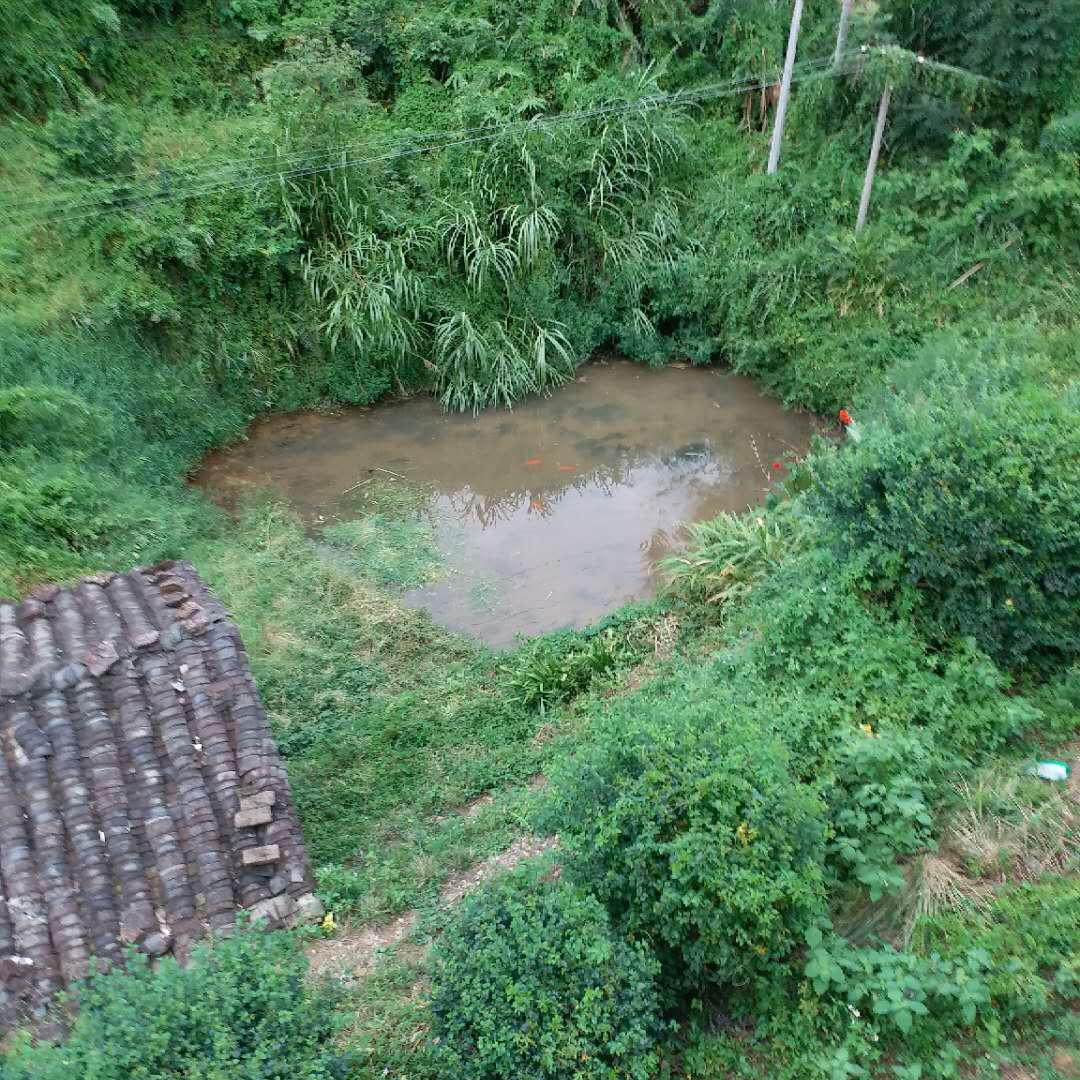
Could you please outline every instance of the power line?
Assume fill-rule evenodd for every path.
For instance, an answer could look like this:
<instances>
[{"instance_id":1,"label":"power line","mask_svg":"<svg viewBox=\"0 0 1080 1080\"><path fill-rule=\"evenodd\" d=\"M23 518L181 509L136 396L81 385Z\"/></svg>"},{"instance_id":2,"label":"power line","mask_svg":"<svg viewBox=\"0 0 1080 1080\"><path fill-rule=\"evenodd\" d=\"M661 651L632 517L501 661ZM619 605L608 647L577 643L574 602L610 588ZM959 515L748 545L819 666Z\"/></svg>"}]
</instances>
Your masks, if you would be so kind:
<instances>
[{"instance_id":1,"label":"power line","mask_svg":"<svg viewBox=\"0 0 1080 1080\"><path fill-rule=\"evenodd\" d=\"M276 152L228 158L224 157L202 162L202 167L211 172L230 169L261 161L277 162L317 155L328 155L358 149L363 144L353 143L328 147L315 151L299 151L293 154L280 155ZM536 121L564 116L570 118L580 114L562 113L522 120L486 124L454 131L431 131L416 133L413 138L420 140L466 136L496 129L530 124ZM663 95L653 95L631 104L658 102L735 87L756 88L756 77L749 76ZM116 188L123 188L140 178L132 171L114 173L98 173L96 179L111 182ZM57 178L52 181L53 185L80 186L88 181L78 178ZM823 66L826 61L819 59L802 64L803 71ZM9 203L13 207L41 201L35 199ZM181 160L175 164L181 166L185 163Z\"/></svg>"},{"instance_id":2,"label":"power line","mask_svg":"<svg viewBox=\"0 0 1080 1080\"><path fill-rule=\"evenodd\" d=\"M96 194L88 199L32 200L22 204L22 213L8 214L10 220L38 223L58 219L77 220L122 210L133 211L153 205L269 183L302 178L342 169L380 163L495 140L512 131L544 130L557 124L614 116L647 109L696 104L713 97L752 92L773 85L774 80L753 83L746 80L730 81L696 89L652 96L614 105L450 132L433 133L438 141L402 148L366 158L348 159L348 152L365 144L326 148L278 158L287 167L244 177L238 170L246 163L264 160L269 155L237 160L236 172L223 174L217 169L209 170L204 176L191 178L177 187L155 193L120 196ZM831 69L833 57L806 62L797 74L803 82L846 75L850 69ZM343 160L317 163L331 154L343 154Z\"/></svg>"},{"instance_id":3,"label":"power line","mask_svg":"<svg viewBox=\"0 0 1080 1080\"><path fill-rule=\"evenodd\" d=\"M42 199L23 203L23 213L8 214L11 219L46 220L63 215L76 219L93 215L97 209L112 212L213 193L220 191L380 162L494 139L512 130L537 130L560 123L621 114L642 109L695 104L701 99L729 94L739 94L765 88L773 82L734 81L665 95L657 95L615 105L451 132L434 132L438 142L397 150L370 158L348 160L347 151L361 144L291 155L278 159L296 168L277 169L246 178L235 172L215 181L213 170L202 177L194 177L172 189L147 195L129 194L116 201L114 195L99 195L64 203ZM810 73L824 68L828 60L815 60L804 65L799 76L806 82ZM307 168L302 167L330 154L345 153L345 160ZM71 208L83 209L85 213L69 214ZM828 72L831 78L847 71ZM467 137L471 131L481 133L473 137Z\"/></svg>"},{"instance_id":4,"label":"power line","mask_svg":"<svg viewBox=\"0 0 1080 1080\"><path fill-rule=\"evenodd\" d=\"M490 124L455 131L423 133L416 138L439 140L434 143L421 145L420 151L434 149L443 144L456 145L475 135L500 135L509 130L535 128L547 123L564 122L599 117L662 104L666 101L687 100L720 90L744 92L755 88L749 79L668 95L657 95L632 102L499 124ZM188 177L176 191L202 189L202 185L213 183L220 177L222 184L227 184L234 179L242 179L246 182L272 178L330 155L347 154L368 144L355 143L282 156L271 154L233 160L200 176ZM42 198L7 204L13 210L41 207L50 208L97 205L107 206L113 197L108 194L94 194L82 199L63 196L55 199ZM245 167L266 160L272 160L284 166L261 175L245 178L238 172ZM130 184L126 177L113 185L113 192L123 191ZM408 154L410 149L379 156L388 158L401 153ZM141 198L136 195L128 195L129 199ZM362 163L354 160L349 165Z\"/></svg>"}]
</instances>

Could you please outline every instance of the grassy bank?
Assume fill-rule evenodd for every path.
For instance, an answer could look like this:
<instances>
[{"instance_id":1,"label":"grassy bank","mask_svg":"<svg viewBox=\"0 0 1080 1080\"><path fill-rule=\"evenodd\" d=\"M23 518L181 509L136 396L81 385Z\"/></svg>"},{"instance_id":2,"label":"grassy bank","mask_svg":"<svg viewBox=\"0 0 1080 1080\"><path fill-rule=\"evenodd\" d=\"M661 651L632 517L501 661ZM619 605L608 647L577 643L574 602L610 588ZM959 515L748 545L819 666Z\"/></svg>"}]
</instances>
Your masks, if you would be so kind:
<instances>
[{"instance_id":1,"label":"grassy bank","mask_svg":"<svg viewBox=\"0 0 1080 1080\"><path fill-rule=\"evenodd\" d=\"M319 557L287 511L269 504L250 509L232 540L197 547L193 557L237 617L284 755L323 893L338 926L316 949L326 968L344 976L347 1045L362 1053L355 1075L442 1076L445 1064L426 1040L432 945L453 921L455 900L488 861L523 835L601 830L582 790L563 788L581 760L620 744L644 723L662 730L672 716L707 726L743 723L781 735L792 773L820 791L833 838L829 909L836 936L827 955L839 966L819 985L823 947L757 975L751 985L675 1009L677 1028L662 1050L670 1075L795 1077L900 1073L977 1066L989 1077L1010 1062L1046 1077L1067 1076L1075 1039L1074 986L1079 802L1074 784L1062 789L1025 774L1037 756L1075 756L1080 672L1070 669L1022 690L969 644L948 661L905 619L896 620L824 569L815 549L793 537L786 503L775 512L784 544L764 562L751 542L735 541L747 568L728 597L705 604L694 576L717 554L703 544L693 569L662 606L611 620L619 646L604 645L614 662L590 667L541 710L530 688L553 671L577 672L600 633L561 635L500 657L458 640L395 602L379 561L372 584L362 558L349 565ZM964 964L976 1012L968 1022L939 995L955 977L949 963ZM834 603L813 601L821 619L807 626L801 597L835 591ZM382 927L384 951L370 970L367 929ZM889 1007L895 989L911 1009L910 1023ZM362 976L349 977L364 946Z\"/></svg>"},{"instance_id":2,"label":"grassy bank","mask_svg":"<svg viewBox=\"0 0 1080 1080\"><path fill-rule=\"evenodd\" d=\"M122 1077L136 1024L153 1015L162 1051L146 1080L183 1074L220 1080L361 1078L766 1077L793 1080L1076 1074L1078 788L1030 776L1035 759L1075 760L1080 697L1080 422L1077 271L1080 264L1076 5L856 4L848 58L831 69L836 5L808 0L781 172L765 176L768 94L785 43L788 9L754 0L693 6L542 2L525 13L494 0L88 3L6 8L0 38L0 593L17 594L37 581L175 556L190 557L236 617L286 763L321 890L335 918L309 947L362 957L331 999L304 987L297 951L285 943L131 981L120 972L88 991L76 1032L60 1050L20 1048L2 1066L16 1076ZM267 412L431 391L450 409L489 408L556 387L601 346L654 365L676 358L733 365L788 402L848 417L844 439L817 445L761 510L701 526L661 600L496 656L400 605L399 589L439 569L410 505L379 492L316 547L286 507L254 503L232 522L183 482L200 457ZM886 83L893 105L868 228L852 228L874 113ZM168 1012L190 999L222 1001L208 1040ZM313 1021L302 1038L274 1024L291 1007ZM476 138L431 150L440 133L483 129ZM282 1053L249 1046L256 1026Z\"/></svg>"},{"instance_id":3,"label":"grassy bank","mask_svg":"<svg viewBox=\"0 0 1080 1080\"><path fill-rule=\"evenodd\" d=\"M762 174L768 131L759 91L728 93L725 84L767 83L783 49L787 14L771 3L720 4L699 15L661 6L630 18L613 4L541 5L522 22L497 3L405 6L392 1L333 4L120 4L113 17L73 0L52 32L15 14L0 71L8 111L0 132L0 248L0 377L4 448L0 589L15 593L34 579L183 552L209 525L177 481L207 448L235 436L254 415L329 402L367 402L404 389L431 389L451 408L478 408L555 386L600 345L651 364L678 357L725 362L752 374L784 400L831 414L946 325L975 342L1003 320L1035 322L1054 352L1070 355L1076 312L1077 181L1069 58L1076 49L1065 3L1040 15L1028 37L1012 33L1005 10L988 20L913 19L903 4L858 10L849 42L859 60L829 70L836 14L826 2L808 5L781 173ZM867 230L851 230L877 98L885 80L892 86L891 129ZM425 133L487 126L501 134L423 154ZM1013 56L1025 77L986 82L972 56ZM690 107L646 107L654 97L703 90ZM525 119L574 117L523 129ZM944 64L918 63L919 48Z\"/></svg>"}]
</instances>

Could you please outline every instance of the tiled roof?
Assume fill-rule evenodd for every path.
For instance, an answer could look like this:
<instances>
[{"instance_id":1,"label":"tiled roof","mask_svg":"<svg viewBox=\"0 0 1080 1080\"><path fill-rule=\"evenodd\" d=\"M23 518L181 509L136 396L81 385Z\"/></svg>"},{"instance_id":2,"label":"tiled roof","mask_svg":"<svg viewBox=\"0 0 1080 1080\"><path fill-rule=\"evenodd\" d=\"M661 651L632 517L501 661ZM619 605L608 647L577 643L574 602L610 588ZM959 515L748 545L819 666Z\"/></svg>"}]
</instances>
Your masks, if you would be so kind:
<instances>
[{"instance_id":1,"label":"tiled roof","mask_svg":"<svg viewBox=\"0 0 1080 1080\"><path fill-rule=\"evenodd\" d=\"M127 573L90 576L70 587L42 586L20 603L0 602L0 1027L39 1015L55 991L86 974L91 963L112 963L126 942L155 957L171 951L183 961L193 942L209 930L226 933L242 907L274 927L321 915L289 788L236 629L188 563L168 563Z\"/></svg>"}]
</instances>

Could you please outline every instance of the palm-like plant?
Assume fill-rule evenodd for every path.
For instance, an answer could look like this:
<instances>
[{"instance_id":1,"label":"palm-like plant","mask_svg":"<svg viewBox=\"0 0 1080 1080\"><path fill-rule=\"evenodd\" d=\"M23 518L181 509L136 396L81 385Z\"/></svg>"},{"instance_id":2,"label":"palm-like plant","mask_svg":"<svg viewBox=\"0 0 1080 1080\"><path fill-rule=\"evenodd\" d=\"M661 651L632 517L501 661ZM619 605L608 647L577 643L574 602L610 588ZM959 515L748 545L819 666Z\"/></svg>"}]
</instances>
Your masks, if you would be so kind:
<instances>
[{"instance_id":1,"label":"palm-like plant","mask_svg":"<svg viewBox=\"0 0 1080 1080\"><path fill-rule=\"evenodd\" d=\"M647 197L665 167L677 158L682 149L682 142L670 120L658 110L643 108L605 121L599 129L582 186L590 212L595 216L612 207Z\"/></svg>"},{"instance_id":2,"label":"palm-like plant","mask_svg":"<svg viewBox=\"0 0 1080 1080\"><path fill-rule=\"evenodd\" d=\"M415 347L419 331L418 323L424 286L422 276L409 265L409 254L422 245L416 230L406 229L392 239L383 239L368 229L361 229L347 236L344 244L328 242L308 250L302 258L303 275L315 300L324 307L325 315L321 326L333 348L337 348L342 336L348 337L359 351L366 352L373 349L397 362L403 361Z\"/></svg>"},{"instance_id":3,"label":"palm-like plant","mask_svg":"<svg viewBox=\"0 0 1080 1080\"><path fill-rule=\"evenodd\" d=\"M416 193L402 183L387 187L375 171L346 169L283 184L285 211L308 243L302 259L303 277L322 312L320 326L333 351L345 344L397 373L406 360L419 357L433 373L434 389L447 408L475 410L552 388L569 377L595 332L578 321L572 331L555 317L568 298L578 310L595 289L597 267L608 267L603 284L624 331L641 340L657 336L645 297L657 269L673 266L682 246L677 206L663 188L665 173L682 148L677 129L661 111L643 107L573 126L534 125L508 131L482 148L446 151L433 161L447 209L421 226L410 208ZM493 88L522 80L522 70L486 67ZM642 96L655 90L655 75L647 73L632 92Z\"/></svg>"},{"instance_id":4,"label":"palm-like plant","mask_svg":"<svg viewBox=\"0 0 1080 1080\"><path fill-rule=\"evenodd\" d=\"M510 319L494 320L485 326L480 326L468 312L460 310L444 315L435 330L436 391L447 408L477 411L489 405L512 405L513 401L529 393L544 391L566 380L574 371L575 357L561 324Z\"/></svg>"},{"instance_id":5,"label":"palm-like plant","mask_svg":"<svg viewBox=\"0 0 1080 1080\"><path fill-rule=\"evenodd\" d=\"M740 514L722 513L712 520L689 524L686 528L687 549L662 561L662 567L670 576L670 591L694 601L725 606L741 600L785 558L804 546L805 534L801 521L789 508L783 507L766 514Z\"/></svg>"},{"instance_id":6,"label":"palm-like plant","mask_svg":"<svg viewBox=\"0 0 1080 1080\"><path fill-rule=\"evenodd\" d=\"M499 236L493 226L497 220L497 215L481 215L474 204L470 203L454 210L452 214L439 220L437 227L449 267L463 270L469 288L477 292L482 291L490 279L497 277L508 293L519 265L517 246Z\"/></svg>"}]
</instances>

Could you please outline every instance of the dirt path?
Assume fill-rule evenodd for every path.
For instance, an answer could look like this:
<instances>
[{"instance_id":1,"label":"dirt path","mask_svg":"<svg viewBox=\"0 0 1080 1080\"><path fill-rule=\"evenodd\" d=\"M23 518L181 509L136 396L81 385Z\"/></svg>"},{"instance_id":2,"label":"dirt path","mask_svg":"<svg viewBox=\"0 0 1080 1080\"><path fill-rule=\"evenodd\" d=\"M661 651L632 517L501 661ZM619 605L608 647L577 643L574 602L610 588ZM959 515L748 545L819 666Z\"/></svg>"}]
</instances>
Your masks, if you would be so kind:
<instances>
[{"instance_id":1,"label":"dirt path","mask_svg":"<svg viewBox=\"0 0 1080 1080\"><path fill-rule=\"evenodd\" d=\"M413 909L386 923L341 927L333 937L312 942L306 949L312 977L328 976L361 981L369 975L377 964L380 952L407 939L418 924L420 914ZM518 838L506 849L475 864L466 870L450 877L440 891L439 904L445 906L452 906L485 881L512 868L524 860L554 849L557 844L557 837L538 837L527 835ZM424 951L418 946L412 946L418 959Z\"/></svg>"}]
</instances>

